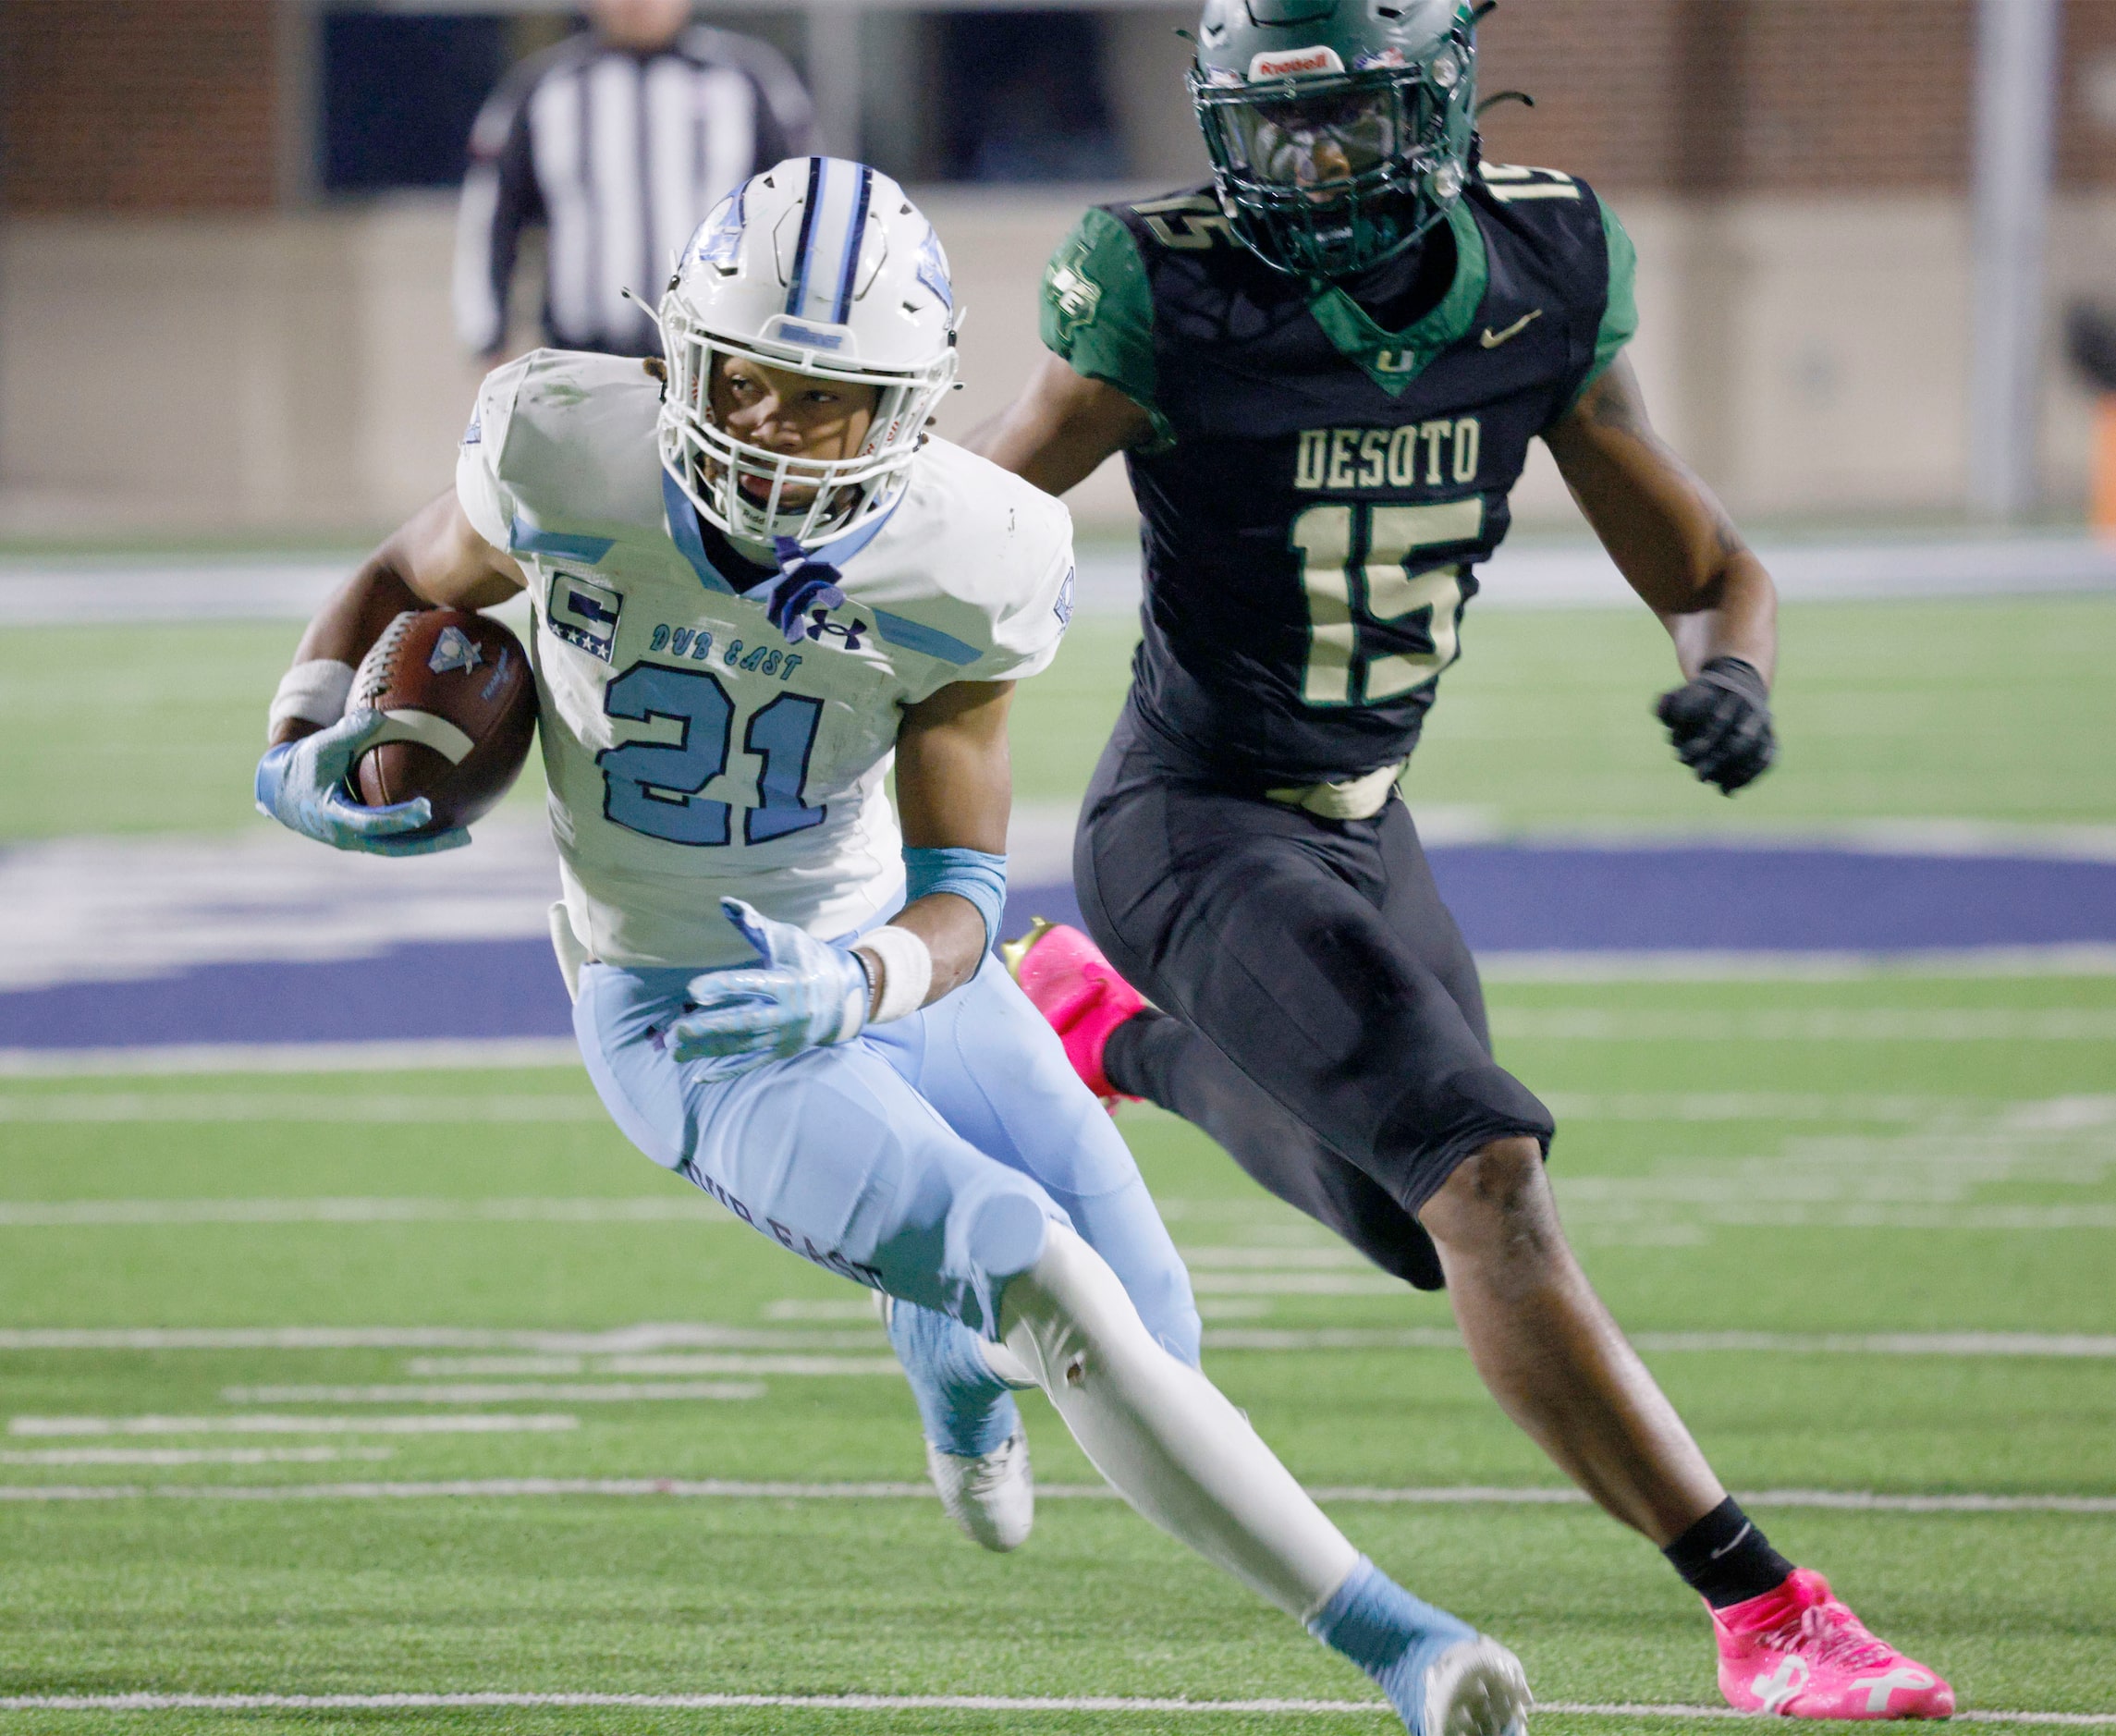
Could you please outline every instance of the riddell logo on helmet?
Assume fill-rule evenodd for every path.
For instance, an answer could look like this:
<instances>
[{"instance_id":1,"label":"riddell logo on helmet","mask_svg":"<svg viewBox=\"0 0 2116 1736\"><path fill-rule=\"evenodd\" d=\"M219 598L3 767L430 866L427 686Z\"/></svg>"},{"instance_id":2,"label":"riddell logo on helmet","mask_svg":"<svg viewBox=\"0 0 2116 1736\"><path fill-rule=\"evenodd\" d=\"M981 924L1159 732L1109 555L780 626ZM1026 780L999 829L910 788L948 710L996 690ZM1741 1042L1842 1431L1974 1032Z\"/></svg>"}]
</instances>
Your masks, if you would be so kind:
<instances>
[{"instance_id":1,"label":"riddell logo on helmet","mask_svg":"<svg viewBox=\"0 0 2116 1736\"><path fill-rule=\"evenodd\" d=\"M1274 79L1344 73L1344 64L1336 50L1326 44L1291 51L1258 53L1252 60L1248 75L1252 81Z\"/></svg>"}]
</instances>

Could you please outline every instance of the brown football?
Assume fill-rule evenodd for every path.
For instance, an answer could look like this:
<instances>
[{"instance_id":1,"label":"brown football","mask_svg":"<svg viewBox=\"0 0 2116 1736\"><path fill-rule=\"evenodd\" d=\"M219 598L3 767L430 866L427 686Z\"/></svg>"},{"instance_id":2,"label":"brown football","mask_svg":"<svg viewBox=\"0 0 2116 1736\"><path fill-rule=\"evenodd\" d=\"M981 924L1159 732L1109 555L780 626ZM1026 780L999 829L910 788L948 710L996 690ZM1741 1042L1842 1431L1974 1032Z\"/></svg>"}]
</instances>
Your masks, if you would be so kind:
<instances>
[{"instance_id":1,"label":"brown football","mask_svg":"<svg viewBox=\"0 0 2116 1736\"><path fill-rule=\"evenodd\" d=\"M533 738L537 714L536 684L523 646L505 625L482 614L450 609L401 612L371 649L357 670L349 709L379 709L388 720L380 739L362 754L354 771L360 798L366 805L384 806L424 796L433 805L432 832L469 825L491 810L519 776Z\"/></svg>"}]
</instances>

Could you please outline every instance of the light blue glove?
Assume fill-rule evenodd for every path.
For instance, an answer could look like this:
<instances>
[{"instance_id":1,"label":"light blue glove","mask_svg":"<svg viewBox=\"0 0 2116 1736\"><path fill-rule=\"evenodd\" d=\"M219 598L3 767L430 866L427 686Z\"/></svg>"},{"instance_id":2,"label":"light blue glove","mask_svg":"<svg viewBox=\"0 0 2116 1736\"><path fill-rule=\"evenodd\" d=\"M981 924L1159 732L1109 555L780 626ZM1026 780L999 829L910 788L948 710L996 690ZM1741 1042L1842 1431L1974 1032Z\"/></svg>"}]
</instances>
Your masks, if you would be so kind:
<instances>
[{"instance_id":1,"label":"light blue glove","mask_svg":"<svg viewBox=\"0 0 2116 1736\"><path fill-rule=\"evenodd\" d=\"M403 837L430 824L431 805L424 797L380 808L362 806L352 800L346 787L349 773L386 720L381 711L364 710L349 713L336 724L292 742L268 749L256 769L255 800L260 812L304 836L338 849L394 857L409 857L450 850L470 843L470 833L460 827L417 838Z\"/></svg>"},{"instance_id":2,"label":"light blue glove","mask_svg":"<svg viewBox=\"0 0 2116 1736\"><path fill-rule=\"evenodd\" d=\"M707 972L691 980L689 994L697 1008L674 1021L667 1031L669 1052L681 1063L705 1058L749 1057L745 1066L726 1070L730 1074L815 1046L849 1042L863 1027L870 991L865 969L850 950L820 942L798 927L766 918L744 901L730 898L720 900L725 916L761 956L761 965Z\"/></svg>"}]
</instances>

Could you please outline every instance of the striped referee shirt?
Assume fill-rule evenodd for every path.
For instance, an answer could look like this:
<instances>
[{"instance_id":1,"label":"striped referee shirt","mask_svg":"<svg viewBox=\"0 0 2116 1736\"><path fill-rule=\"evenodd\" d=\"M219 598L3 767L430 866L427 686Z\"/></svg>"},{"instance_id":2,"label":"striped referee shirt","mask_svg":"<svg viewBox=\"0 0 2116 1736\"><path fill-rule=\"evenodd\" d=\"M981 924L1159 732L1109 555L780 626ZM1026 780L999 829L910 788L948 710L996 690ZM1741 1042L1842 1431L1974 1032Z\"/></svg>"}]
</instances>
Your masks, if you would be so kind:
<instances>
[{"instance_id":1,"label":"striped referee shirt","mask_svg":"<svg viewBox=\"0 0 2116 1736\"><path fill-rule=\"evenodd\" d=\"M557 347L640 355L658 349L652 324L622 290L656 300L678 251L716 202L750 175L813 147L813 113L808 95L782 56L755 39L699 26L687 29L665 49L647 54L618 49L585 32L522 62L503 80L474 123L459 219L453 300L459 336L479 356L494 355L506 345L506 303L523 227L542 222L549 236L544 314L546 337Z\"/></svg>"}]
</instances>

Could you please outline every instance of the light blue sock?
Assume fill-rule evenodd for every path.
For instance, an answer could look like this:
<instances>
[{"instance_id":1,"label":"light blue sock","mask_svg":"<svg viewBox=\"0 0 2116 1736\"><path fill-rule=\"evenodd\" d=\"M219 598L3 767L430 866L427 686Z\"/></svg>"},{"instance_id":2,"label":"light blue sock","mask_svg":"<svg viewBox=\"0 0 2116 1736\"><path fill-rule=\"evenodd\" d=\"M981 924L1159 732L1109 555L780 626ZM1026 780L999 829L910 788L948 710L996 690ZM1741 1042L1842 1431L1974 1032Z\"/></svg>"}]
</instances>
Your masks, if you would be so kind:
<instances>
[{"instance_id":1,"label":"light blue sock","mask_svg":"<svg viewBox=\"0 0 2116 1736\"><path fill-rule=\"evenodd\" d=\"M976 1335L950 1316L899 1300L890 1307L889 1339L909 1378L927 1440L942 1451L962 1458L983 1457L1002 1446L1018 1426L1019 1412L1008 1385L992 1373L984 1357Z\"/></svg>"},{"instance_id":2,"label":"light blue sock","mask_svg":"<svg viewBox=\"0 0 2116 1736\"><path fill-rule=\"evenodd\" d=\"M1307 1625L1316 1638L1362 1668L1382 1689L1416 1736L1428 1736L1423 1727L1425 1671L1449 1646L1474 1637L1474 1631L1450 1615L1414 1597L1362 1557L1342 1586Z\"/></svg>"}]
</instances>

